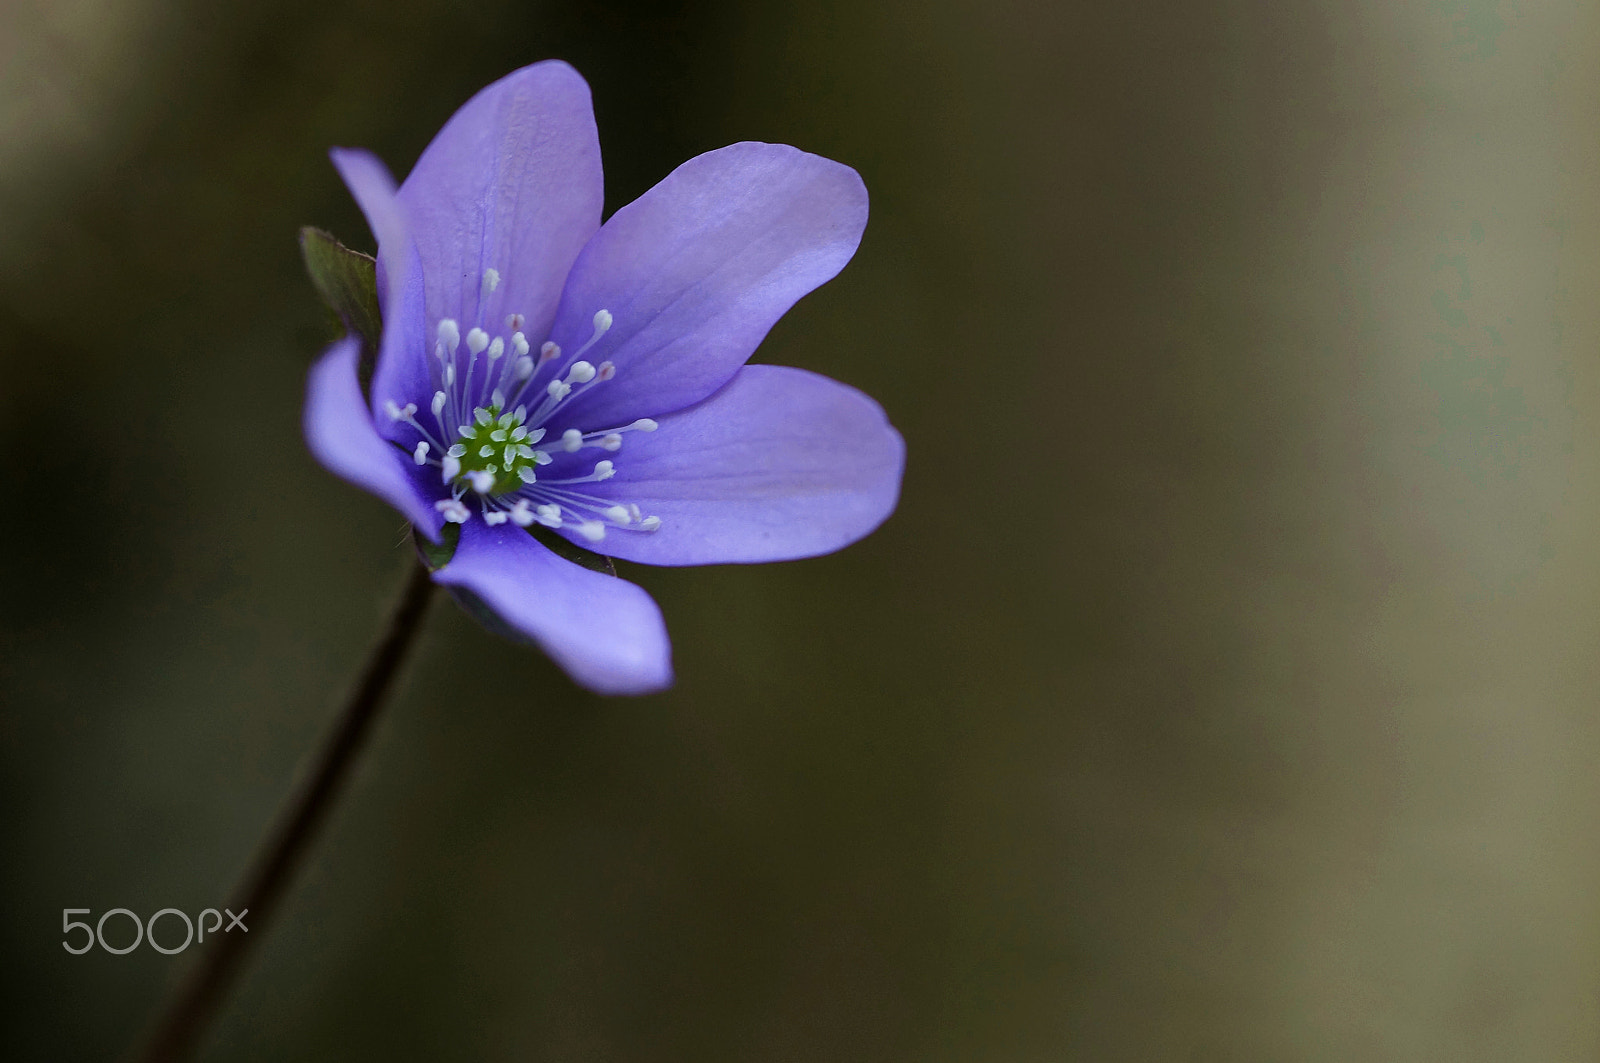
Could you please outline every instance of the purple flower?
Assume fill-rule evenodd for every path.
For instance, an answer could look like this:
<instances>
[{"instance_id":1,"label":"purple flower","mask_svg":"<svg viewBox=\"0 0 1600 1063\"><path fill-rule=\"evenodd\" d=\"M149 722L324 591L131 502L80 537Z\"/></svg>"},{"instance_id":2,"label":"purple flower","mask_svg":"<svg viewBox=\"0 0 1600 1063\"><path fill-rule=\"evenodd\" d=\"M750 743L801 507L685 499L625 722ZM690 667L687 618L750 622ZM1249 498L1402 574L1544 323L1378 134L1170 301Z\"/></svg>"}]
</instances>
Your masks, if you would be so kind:
<instances>
[{"instance_id":1,"label":"purple flower","mask_svg":"<svg viewBox=\"0 0 1600 1063\"><path fill-rule=\"evenodd\" d=\"M383 334L367 400L357 380L358 339L339 340L312 369L304 422L310 449L328 469L388 501L434 542L449 521L460 525L457 552L433 577L540 644L577 682L603 693L644 693L671 685L670 647L659 609L642 588L561 558L529 534L536 524L607 555L657 565L774 561L825 554L863 537L887 517L897 501L904 445L878 405L857 390L801 369L744 364L774 323L795 301L836 274L854 254L867 218L867 191L852 168L782 145L743 142L693 158L601 226L602 170L588 87L572 67L552 60L523 68L481 91L449 120L398 190L383 164L367 152L336 148L331 157L376 234Z\"/></svg>"}]
</instances>

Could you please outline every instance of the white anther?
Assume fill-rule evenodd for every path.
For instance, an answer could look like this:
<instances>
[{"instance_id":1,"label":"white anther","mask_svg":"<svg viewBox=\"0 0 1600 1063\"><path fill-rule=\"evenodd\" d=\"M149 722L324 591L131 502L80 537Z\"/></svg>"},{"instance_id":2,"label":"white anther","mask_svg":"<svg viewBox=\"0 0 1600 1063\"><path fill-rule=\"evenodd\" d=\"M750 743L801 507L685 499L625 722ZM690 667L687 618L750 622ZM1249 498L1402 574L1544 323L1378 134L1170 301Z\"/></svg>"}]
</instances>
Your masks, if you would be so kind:
<instances>
[{"instance_id":1,"label":"white anther","mask_svg":"<svg viewBox=\"0 0 1600 1063\"><path fill-rule=\"evenodd\" d=\"M445 318L440 321L437 327L437 339L444 344L449 352L453 353L458 346L460 341L459 327L453 319Z\"/></svg>"},{"instance_id":2,"label":"white anther","mask_svg":"<svg viewBox=\"0 0 1600 1063\"><path fill-rule=\"evenodd\" d=\"M494 474L485 470L478 470L467 473L467 477L473 489L480 494L488 494L494 483Z\"/></svg>"},{"instance_id":3,"label":"white anther","mask_svg":"<svg viewBox=\"0 0 1600 1063\"><path fill-rule=\"evenodd\" d=\"M505 402L505 395L501 389L495 388L491 395L491 402L494 407L503 407Z\"/></svg>"},{"instance_id":4,"label":"white anther","mask_svg":"<svg viewBox=\"0 0 1600 1063\"><path fill-rule=\"evenodd\" d=\"M604 525L597 521L582 521L573 527L582 537L591 542L600 542L605 537L605 530Z\"/></svg>"},{"instance_id":5,"label":"white anther","mask_svg":"<svg viewBox=\"0 0 1600 1063\"><path fill-rule=\"evenodd\" d=\"M544 525L554 528L562 527L562 520L559 506L554 504L544 504L537 507L535 512L538 520Z\"/></svg>"},{"instance_id":6,"label":"white anther","mask_svg":"<svg viewBox=\"0 0 1600 1063\"><path fill-rule=\"evenodd\" d=\"M519 499L512 507L508 514L510 519L520 527L526 528L534 521L535 517L529 502L525 499Z\"/></svg>"},{"instance_id":7,"label":"white anther","mask_svg":"<svg viewBox=\"0 0 1600 1063\"><path fill-rule=\"evenodd\" d=\"M622 438L620 434L616 433L609 433L600 440L598 445L603 449L612 452L619 450L622 444Z\"/></svg>"},{"instance_id":8,"label":"white anther","mask_svg":"<svg viewBox=\"0 0 1600 1063\"><path fill-rule=\"evenodd\" d=\"M509 518L507 513L499 511L488 511L483 514L485 522L492 526L496 526L505 523Z\"/></svg>"},{"instance_id":9,"label":"white anther","mask_svg":"<svg viewBox=\"0 0 1600 1063\"><path fill-rule=\"evenodd\" d=\"M657 516L652 515L644 518L640 523L641 530L649 532L656 531L661 525L661 519Z\"/></svg>"},{"instance_id":10,"label":"white anther","mask_svg":"<svg viewBox=\"0 0 1600 1063\"><path fill-rule=\"evenodd\" d=\"M489 433L489 438L495 442L505 442L508 434L506 430L502 428L497 428Z\"/></svg>"},{"instance_id":11,"label":"white anther","mask_svg":"<svg viewBox=\"0 0 1600 1063\"><path fill-rule=\"evenodd\" d=\"M447 389L453 388L456 377L456 373L454 363L444 366L443 381Z\"/></svg>"},{"instance_id":12,"label":"white anther","mask_svg":"<svg viewBox=\"0 0 1600 1063\"><path fill-rule=\"evenodd\" d=\"M565 398L571 391L571 385L559 380L551 380L546 389L548 395L558 401Z\"/></svg>"},{"instance_id":13,"label":"white anther","mask_svg":"<svg viewBox=\"0 0 1600 1063\"><path fill-rule=\"evenodd\" d=\"M413 455L414 463L419 466L425 465L427 461L427 457L430 447L429 443L425 441L417 442Z\"/></svg>"},{"instance_id":14,"label":"white anther","mask_svg":"<svg viewBox=\"0 0 1600 1063\"><path fill-rule=\"evenodd\" d=\"M519 358L528 354L530 349L527 339L522 332L518 331L513 333L511 344L513 356Z\"/></svg>"},{"instance_id":15,"label":"white anther","mask_svg":"<svg viewBox=\"0 0 1600 1063\"><path fill-rule=\"evenodd\" d=\"M621 505L615 505L605 509L604 514L613 521L619 524L627 524L631 522L631 515L628 509Z\"/></svg>"},{"instance_id":16,"label":"white anther","mask_svg":"<svg viewBox=\"0 0 1600 1063\"><path fill-rule=\"evenodd\" d=\"M567 383L587 383L595 377L596 373L595 367L589 362L580 360L574 363L569 369L566 379Z\"/></svg>"},{"instance_id":17,"label":"white anther","mask_svg":"<svg viewBox=\"0 0 1600 1063\"><path fill-rule=\"evenodd\" d=\"M483 288L483 292L485 296L494 292L498 286L500 280L500 276L497 270L493 268L489 268L484 271L482 283Z\"/></svg>"},{"instance_id":18,"label":"white anther","mask_svg":"<svg viewBox=\"0 0 1600 1063\"><path fill-rule=\"evenodd\" d=\"M505 348L505 343L503 339L499 337L495 337L490 343L487 350L487 357L492 363L503 355Z\"/></svg>"},{"instance_id":19,"label":"white anther","mask_svg":"<svg viewBox=\"0 0 1600 1063\"><path fill-rule=\"evenodd\" d=\"M613 463L608 460L602 460L596 463L593 474L596 480L605 480L615 475L615 469Z\"/></svg>"},{"instance_id":20,"label":"white anther","mask_svg":"<svg viewBox=\"0 0 1600 1063\"><path fill-rule=\"evenodd\" d=\"M495 448L492 445L486 444L479 448L477 456L486 458L492 456Z\"/></svg>"},{"instance_id":21,"label":"white anther","mask_svg":"<svg viewBox=\"0 0 1600 1063\"><path fill-rule=\"evenodd\" d=\"M458 442L450 447L446 452L449 457L459 458L465 455L466 449L464 445Z\"/></svg>"},{"instance_id":22,"label":"white anther","mask_svg":"<svg viewBox=\"0 0 1600 1063\"><path fill-rule=\"evenodd\" d=\"M541 441L546 434L546 430L542 428L535 428L527 436L525 442L529 444L535 444Z\"/></svg>"},{"instance_id":23,"label":"white anther","mask_svg":"<svg viewBox=\"0 0 1600 1063\"><path fill-rule=\"evenodd\" d=\"M598 366L598 380L605 381L612 379L616 373L616 368L613 362L605 361Z\"/></svg>"},{"instance_id":24,"label":"white anther","mask_svg":"<svg viewBox=\"0 0 1600 1063\"><path fill-rule=\"evenodd\" d=\"M525 405L519 405L512 414L514 424L521 425L526 421L527 410ZM531 437L535 442L544 435L544 429L534 429L535 434Z\"/></svg>"},{"instance_id":25,"label":"white anther","mask_svg":"<svg viewBox=\"0 0 1600 1063\"><path fill-rule=\"evenodd\" d=\"M514 444L507 444L504 449L503 454L504 463L508 469L513 466L518 455L518 447Z\"/></svg>"},{"instance_id":26,"label":"white anther","mask_svg":"<svg viewBox=\"0 0 1600 1063\"><path fill-rule=\"evenodd\" d=\"M473 416L478 425L485 425L489 424L492 418L488 411L482 407L476 407L473 412Z\"/></svg>"},{"instance_id":27,"label":"white anther","mask_svg":"<svg viewBox=\"0 0 1600 1063\"><path fill-rule=\"evenodd\" d=\"M507 438L513 442L521 442L527 438L528 432L526 428L520 426L512 429Z\"/></svg>"},{"instance_id":28,"label":"white anther","mask_svg":"<svg viewBox=\"0 0 1600 1063\"><path fill-rule=\"evenodd\" d=\"M435 503L436 511L442 513L446 521L459 524L464 523L470 518L470 512L464 504L455 499L444 499Z\"/></svg>"},{"instance_id":29,"label":"white anther","mask_svg":"<svg viewBox=\"0 0 1600 1063\"><path fill-rule=\"evenodd\" d=\"M535 368L535 363L531 358L527 357L517 359L515 377L517 382L521 382L526 380L533 375Z\"/></svg>"},{"instance_id":30,"label":"white anther","mask_svg":"<svg viewBox=\"0 0 1600 1063\"><path fill-rule=\"evenodd\" d=\"M397 421L405 420L413 416L417 409L415 403L408 403L402 408L391 400L386 400L383 407L392 420Z\"/></svg>"},{"instance_id":31,"label":"white anther","mask_svg":"<svg viewBox=\"0 0 1600 1063\"><path fill-rule=\"evenodd\" d=\"M489 344L488 334L480 328L475 327L467 333L467 345L470 353L474 355L481 353Z\"/></svg>"},{"instance_id":32,"label":"white anther","mask_svg":"<svg viewBox=\"0 0 1600 1063\"><path fill-rule=\"evenodd\" d=\"M625 427L628 429L649 432L653 432L659 427L658 422L649 418L640 418Z\"/></svg>"},{"instance_id":33,"label":"white anther","mask_svg":"<svg viewBox=\"0 0 1600 1063\"><path fill-rule=\"evenodd\" d=\"M607 309L601 309L594 314L593 323L595 329L598 334L603 334L613 325L613 316Z\"/></svg>"},{"instance_id":34,"label":"white anther","mask_svg":"<svg viewBox=\"0 0 1600 1063\"><path fill-rule=\"evenodd\" d=\"M636 522L642 520L642 513L638 505L633 503L628 503L628 509L632 520Z\"/></svg>"},{"instance_id":35,"label":"white anther","mask_svg":"<svg viewBox=\"0 0 1600 1063\"><path fill-rule=\"evenodd\" d=\"M529 484L536 482L536 473L532 467L524 466L517 470L518 475L524 483Z\"/></svg>"},{"instance_id":36,"label":"white anther","mask_svg":"<svg viewBox=\"0 0 1600 1063\"><path fill-rule=\"evenodd\" d=\"M554 459L548 453L542 450L536 450L532 457L536 464L543 465L549 465Z\"/></svg>"},{"instance_id":37,"label":"white anther","mask_svg":"<svg viewBox=\"0 0 1600 1063\"><path fill-rule=\"evenodd\" d=\"M525 317L519 313L512 313L505 318L507 328L515 332L522 329L525 324Z\"/></svg>"},{"instance_id":38,"label":"white anther","mask_svg":"<svg viewBox=\"0 0 1600 1063\"><path fill-rule=\"evenodd\" d=\"M431 405L432 412L436 417L440 416L448 398L445 392L439 391L434 394Z\"/></svg>"},{"instance_id":39,"label":"white anther","mask_svg":"<svg viewBox=\"0 0 1600 1063\"><path fill-rule=\"evenodd\" d=\"M536 453L533 448L525 443L520 443L515 448L517 454L524 458L533 459Z\"/></svg>"},{"instance_id":40,"label":"white anther","mask_svg":"<svg viewBox=\"0 0 1600 1063\"><path fill-rule=\"evenodd\" d=\"M568 452L575 452L582 447L583 439L582 433L576 429L568 429L563 432L562 437L562 446Z\"/></svg>"},{"instance_id":41,"label":"white anther","mask_svg":"<svg viewBox=\"0 0 1600 1063\"><path fill-rule=\"evenodd\" d=\"M442 482L447 483L452 482L461 472L461 463L458 456L450 453L442 460Z\"/></svg>"}]
</instances>

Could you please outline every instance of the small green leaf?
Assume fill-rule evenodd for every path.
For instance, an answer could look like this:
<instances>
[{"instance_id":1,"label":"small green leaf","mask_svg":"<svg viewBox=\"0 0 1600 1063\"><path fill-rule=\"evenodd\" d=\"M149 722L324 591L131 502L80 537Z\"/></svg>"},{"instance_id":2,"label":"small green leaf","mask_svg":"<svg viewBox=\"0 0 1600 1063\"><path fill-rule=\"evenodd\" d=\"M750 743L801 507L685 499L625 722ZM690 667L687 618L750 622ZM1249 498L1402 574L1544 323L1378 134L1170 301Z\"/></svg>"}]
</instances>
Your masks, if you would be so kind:
<instances>
[{"instance_id":1,"label":"small green leaf","mask_svg":"<svg viewBox=\"0 0 1600 1063\"><path fill-rule=\"evenodd\" d=\"M611 557L598 554L576 545L545 527L534 525L528 529L535 539L564 559L590 570L614 577L618 575Z\"/></svg>"},{"instance_id":2,"label":"small green leaf","mask_svg":"<svg viewBox=\"0 0 1600 1063\"><path fill-rule=\"evenodd\" d=\"M435 544L413 527L412 536L420 555L431 571L436 571L448 564L453 557L458 545L460 536L460 525L447 522L441 532L441 543Z\"/></svg>"},{"instance_id":3,"label":"small green leaf","mask_svg":"<svg viewBox=\"0 0 1600 1063\"><path fill-rule=\"evenodd\" d=\"M300 229L299 240L308 273L320 296L338 317L346 330L362 339L361 378L368 379L377 354L382 326L376 286L375 261L372 257L348 248L327 232L308 226Z\"/></svg>"}]
</instances>

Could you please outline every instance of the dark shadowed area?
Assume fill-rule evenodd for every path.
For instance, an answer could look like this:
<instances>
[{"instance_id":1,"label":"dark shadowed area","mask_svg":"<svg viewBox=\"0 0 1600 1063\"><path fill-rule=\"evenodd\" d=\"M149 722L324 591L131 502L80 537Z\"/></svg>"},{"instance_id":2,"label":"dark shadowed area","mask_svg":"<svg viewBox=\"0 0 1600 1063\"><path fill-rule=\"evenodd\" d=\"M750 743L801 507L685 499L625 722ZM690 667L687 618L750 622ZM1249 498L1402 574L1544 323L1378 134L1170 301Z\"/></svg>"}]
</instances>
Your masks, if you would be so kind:
<instances>
[{"instance_id":1,"label":"dark shadowed area","mask_svg":"<svg viewBox=\"0 0 1600 1063\"><path fill-rule=\"evenodd\" d=\"M1161 2L449 3L426 0L0 0L0 772L0 1055L10 1060L112 1059L131 1043L194 954L64 952L60 911L218 907L348 686L411 557L400 517L313 463L299 435L305 372L328 338L294 238L309 223L369 250L373 240L326 158L329 145L370 146L403 175L442 122L478 88L530 60L565 57L591 82L613 211L694 154L738 140L785 141L856 167L872 193L872 219L856 261L782 320L755 357L823 372L875 395L907 439L901 508L877 534L837 556L775 566L623 571L657 597L673 632L678 687L645 700L602 700L442 602L356 777L200 1057L207 1061L308 1060L1261 1061L1591 1059L1600 1054L1600 562L1600 12L1575 0Z\"/></svg>"}]
</instances>

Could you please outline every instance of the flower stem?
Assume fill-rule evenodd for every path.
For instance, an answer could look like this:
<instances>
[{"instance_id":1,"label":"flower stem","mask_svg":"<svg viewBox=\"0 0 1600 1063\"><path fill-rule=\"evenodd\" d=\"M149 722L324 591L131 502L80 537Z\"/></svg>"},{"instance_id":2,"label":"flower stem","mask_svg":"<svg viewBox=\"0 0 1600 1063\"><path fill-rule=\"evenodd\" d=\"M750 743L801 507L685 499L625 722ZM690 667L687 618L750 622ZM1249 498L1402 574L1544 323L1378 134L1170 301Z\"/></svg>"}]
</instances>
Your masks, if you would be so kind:
<instances>
[{"instance_id":1,"label":"flower stem","mask_svg":"<svg viewBox=\"0 0 1600 1063\"><path fill-rule=\"evenodd\" d=\"M396 675L414 641L436 586L420 560L413 566L381 640L374 646L355 689L316 755L310 770L285 805L275 828L260 844L248 874L231 895L230 909L240 915L250 911L249 931L218 934L171 997L137 1059L141 1063L169 1063L187 1058L239 973L251 945L276 913L277 905L346 778L375 717L392 690Z\"/></svg>"}]
</instances>

